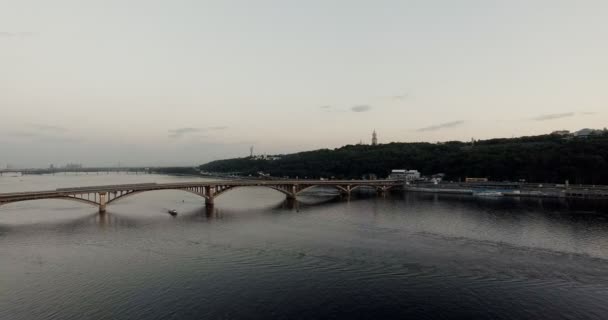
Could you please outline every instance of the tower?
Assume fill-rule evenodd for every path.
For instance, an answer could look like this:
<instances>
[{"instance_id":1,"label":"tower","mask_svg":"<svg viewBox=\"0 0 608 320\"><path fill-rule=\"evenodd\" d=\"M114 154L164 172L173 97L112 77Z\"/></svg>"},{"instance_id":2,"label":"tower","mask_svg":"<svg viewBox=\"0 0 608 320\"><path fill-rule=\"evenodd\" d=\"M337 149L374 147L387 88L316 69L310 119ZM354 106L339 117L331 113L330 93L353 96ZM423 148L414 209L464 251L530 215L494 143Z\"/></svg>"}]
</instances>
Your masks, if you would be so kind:
<instances>
[{"instance_id":1,"label":"tower","mask_svg":"<svg viewBox=\"0 0 608 320\"><path fill-rule=\"evenodd\" d=\"M376 134L375 128L372 135L372 146L374 146L378 145L377 132Z\"/></svg>"},{"instance_id":2,"label":"tower","mask_svg":"<svg viewBox=\"0 0 608 320\"><path fill-rule=\"evenodd\" d=\"M253 157L254 147L255 146L251 146L250 149L250 157Z\"/></svg>"}]
</instances>

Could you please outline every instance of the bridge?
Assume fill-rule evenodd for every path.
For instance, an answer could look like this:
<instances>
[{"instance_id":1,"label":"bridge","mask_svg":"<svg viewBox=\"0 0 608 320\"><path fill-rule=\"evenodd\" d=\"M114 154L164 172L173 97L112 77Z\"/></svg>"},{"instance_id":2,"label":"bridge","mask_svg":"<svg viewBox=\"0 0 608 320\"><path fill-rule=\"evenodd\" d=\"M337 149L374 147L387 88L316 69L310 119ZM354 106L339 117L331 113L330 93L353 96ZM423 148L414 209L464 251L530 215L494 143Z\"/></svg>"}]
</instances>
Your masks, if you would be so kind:
<instances>
[{"instance_id":1,"label":"bridge","mask_svg":"<svg viewBox=\"0 0 608 320\"><path fill-rule=\"evenodd\" d=\"M105 213L107 205L126 197L145 192L161 190L179 190L191 193L204 198L206 206L213 206L215 198L235 188L248 187L266 187L285 194L288 199L295 199L301 193L312 188L322 186L334 188L344 195L349 195L356 189L366 187L375 189L379 193L384 193L392 189L403 187L403 181L391 180L258 180L234 180L226 181L171 183L159 184L151 183L116 185L78 187L70 188L60 188L55 190L13 193L0 193L0 205L15 202L46 199L59 199L75 201L97 206L100 213Z\"/></svg>"},{"instance_id":2,"label":"bridge","mask_svg":"<svg viewBox=\"0 0 608 320\"><path fill-rule=\"evenodd\" d=\"M79 167L75 168L26 168L0 169L0 176L11 173L13 174L30 175L56 174L61 173L108 173L132 173L136 174L143 173L150 173L158 168L140 167Z\"/></svg>"}]
</instances>

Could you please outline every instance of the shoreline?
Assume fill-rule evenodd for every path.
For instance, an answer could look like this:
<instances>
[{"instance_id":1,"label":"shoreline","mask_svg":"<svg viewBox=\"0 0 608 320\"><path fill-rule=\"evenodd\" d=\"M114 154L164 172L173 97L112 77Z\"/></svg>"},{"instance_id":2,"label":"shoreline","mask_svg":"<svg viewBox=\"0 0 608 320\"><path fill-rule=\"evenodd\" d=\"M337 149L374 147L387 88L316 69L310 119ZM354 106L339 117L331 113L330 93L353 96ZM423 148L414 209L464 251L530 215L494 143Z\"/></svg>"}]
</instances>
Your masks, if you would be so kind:
<instances>
[{"instance_id":1,"label":"shoreline","mask_svg":"<svg viewBox=\"0 0 608 320\"><path fill-rule=\"evenodd\" d=\"M537 198L579 199L608 199L608 186L594 186L558 187L554 186L548 187L544 187L540 183L537 187L526 186L513 187L513 185L508 185L509 189L498 185L477 185L465 186L461 185L453 186L449 185L417 186L407 185L402 189L406 192L413 192L443 194L455 194L468 195L482 197L514 197Z\"/></svg>"}]
</instances>

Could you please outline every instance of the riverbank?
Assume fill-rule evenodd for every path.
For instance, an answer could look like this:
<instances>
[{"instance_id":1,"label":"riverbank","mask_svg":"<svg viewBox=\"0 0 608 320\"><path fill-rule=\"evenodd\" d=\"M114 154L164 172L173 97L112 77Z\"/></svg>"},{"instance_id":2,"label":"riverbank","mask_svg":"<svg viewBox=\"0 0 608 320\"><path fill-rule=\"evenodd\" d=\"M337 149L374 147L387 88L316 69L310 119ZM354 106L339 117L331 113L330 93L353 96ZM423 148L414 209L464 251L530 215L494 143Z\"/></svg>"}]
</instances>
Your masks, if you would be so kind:
<instances>
[{"instance_id":1,"label":"riverbank","mask_svg":"<svg viewBox=\"0 0 608 320\"><path fill-rule=\"evenodd\" d=\"M555 198L573 198L596 199L608 199L608 186L588 185L582 185L572 186L553 184L525 184L503 183L445 183L443 184L421 184L405 185L404 190L410 192L440 193L459 194L478 196L497 196L520 197Z\"/></svg>"}]
</instances>

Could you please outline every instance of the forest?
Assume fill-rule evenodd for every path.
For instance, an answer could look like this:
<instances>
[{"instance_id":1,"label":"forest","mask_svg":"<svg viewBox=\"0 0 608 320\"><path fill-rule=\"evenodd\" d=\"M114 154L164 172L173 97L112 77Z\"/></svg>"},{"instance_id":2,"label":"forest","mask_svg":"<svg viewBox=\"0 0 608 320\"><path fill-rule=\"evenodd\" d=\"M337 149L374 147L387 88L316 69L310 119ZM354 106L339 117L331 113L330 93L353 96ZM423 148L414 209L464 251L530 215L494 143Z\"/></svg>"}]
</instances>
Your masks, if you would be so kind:
<instances>
[{"instance_id":1,"label":"forest","mask_svg":"<svg viewBox=\"0 0 608 320\"><path fill-rule=\"evenodd\" d=\"M374 146L368 145L348 145L334 149L324 149L283 155L277 160L263 160L247 157L214 161L200 166L201 171L217 173L237 173L241 175L257 175L261 172L277 177L356 179L372 175L382 178L386 178L392 169L415 169L428 176L442 172L447 180L460 181L467 177L485 177L494 181L518 181L522 179L529 182L564 183L565 179L574 184L608 184L608 133L603 133L586 137L548 135L482 140L468 142L452 141L440 143L391 143Z\"/></svg>"}]
</instances>

